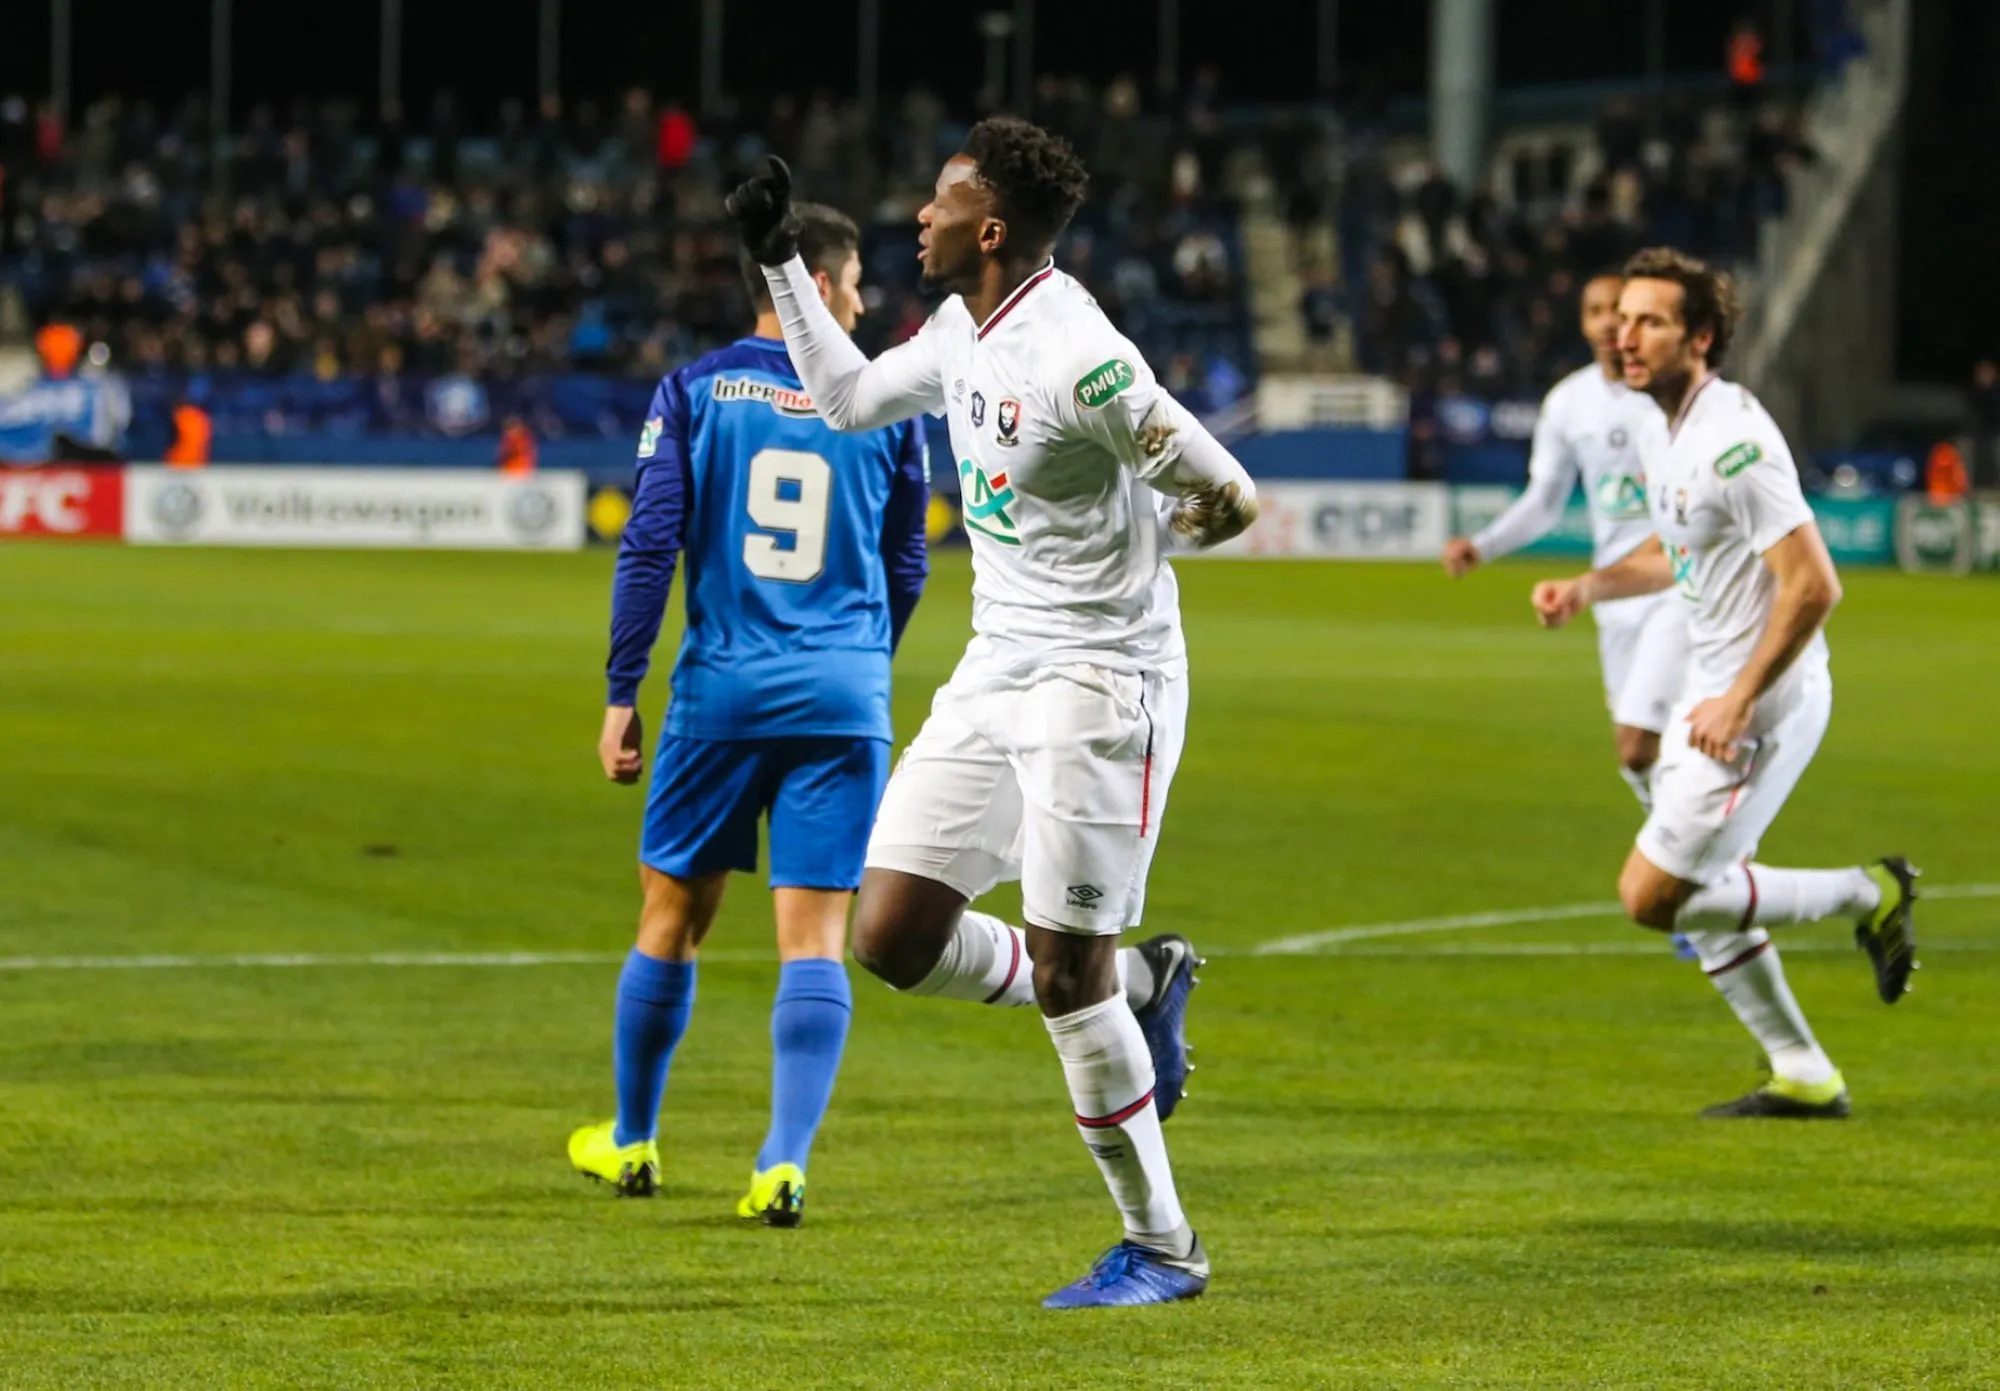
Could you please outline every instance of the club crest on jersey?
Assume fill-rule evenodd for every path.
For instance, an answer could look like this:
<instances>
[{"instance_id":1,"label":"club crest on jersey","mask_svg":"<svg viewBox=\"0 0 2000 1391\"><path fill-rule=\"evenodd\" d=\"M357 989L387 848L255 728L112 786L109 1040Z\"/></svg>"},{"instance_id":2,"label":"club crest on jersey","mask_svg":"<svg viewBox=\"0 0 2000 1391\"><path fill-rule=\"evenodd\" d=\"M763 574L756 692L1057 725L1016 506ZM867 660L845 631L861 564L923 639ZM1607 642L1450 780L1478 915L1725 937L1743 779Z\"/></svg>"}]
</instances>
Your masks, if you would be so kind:
<instances>
[{"instance_id":1,"label":"club crest on jersey","mask_svg":"<svg viewBox=\"0 0 2000 1391\"><path fill-rule=\"evenodd\" d=\"M1136 372L1131 364L1122 359L1112 359L1091 370L1076 382L1073 391L1075 403L1085 410L1098 408L1130 387L1136 380Z\"/></svg>"},{"instance_id":2,"label":"club crest on jersey","mask_svg":"<svg viewBox=\"0 0 2000 1391\"><path fill-rule=\"evenodd\" d=\"M1011 398L1002 398L996 406L997 443L1003 446L1012 447L1019 444L1020 402Z\"/></svg>"},{"instance_id":3,"label":"club crest on jersey","mask_svg":"<svg viewBox=\"0 0 2000 1391\"><path fill-rule=\"evenodd\" d=\"M971 393L970 402L970 418L974 428L983 426L985 415L985 399L980 391L975 390Z\"/></svg>"},{"instance_id":4,"label":"club crest on jersey","mask_svg":"<svg viewBox=\"0 0 2000 1391\"><path fill-rule=\"evenodd\" d=\"M1616 450L1622 450L1627 447L1629 440L1628 432L1621 426L1612 428L1607 439L1611 447Z\"/></svg>"},{"instance_id":5,"label":"club crest on jersey","mask_svg":"<svg viewBox=\"0 0 2000 1391\"><path fill-rule=\"evenodd\" d=\"M1674 499L1674 508L1677 524L1683 526L1688 526L1688 494L1685 488L1675 490Z\"/></svg>"},{"instance_id":6,"label":"club crest on jersey","mask_svg":"<svg viewBox=\"0 0 2000 1391\"><path fill-rule=\"evenodd\" d=\"M1009 510L1016 498L1006 471L989 474L969 459L960 459L959 466L961 484L963 519L968 530L1004 545L1019 547L1018 524Z\"/></svg>"},{"instance_id":7,"label":"club crest on jersey","mask_svg":"<svg viewBox=\"0 0 2000 1391\"><path fill-rule=\"evenodd\" d=\"M1756 443L1747 441L1730 448L1715 460L1714 467L1718 475L1726 479L1734 477L1761 460L1763 456L1760 448Z\"/></svg>"}]
</instances>

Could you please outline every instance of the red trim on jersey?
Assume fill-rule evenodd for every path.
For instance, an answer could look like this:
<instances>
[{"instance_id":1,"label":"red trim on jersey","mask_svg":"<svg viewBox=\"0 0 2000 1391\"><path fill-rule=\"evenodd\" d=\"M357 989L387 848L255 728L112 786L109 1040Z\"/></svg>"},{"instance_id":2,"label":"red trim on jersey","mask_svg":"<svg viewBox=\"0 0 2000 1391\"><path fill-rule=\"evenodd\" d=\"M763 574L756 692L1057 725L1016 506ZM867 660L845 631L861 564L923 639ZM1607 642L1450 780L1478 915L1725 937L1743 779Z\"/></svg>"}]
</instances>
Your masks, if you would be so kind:
<instances>
[{"instance_id":1,"label":"red trim on jersey","mask_svg":"<svg viewBox=\"0 0 2000 1391\"><path fill-rule=\"evenodd\" d=\"M1739 931L1746 933L1750 931L1754 924L1754 917L1758 903L1758 889L1748 861L1742 866L1749 889L1749 898Z\"/></svg>"},{"instance_id":2,"label":"red trim on jersey","mask_svg":"<svg viewBox=\"0 0 2000 1391\"><path fill-rule=\"evenodd\" d=\"M1086 1117L1079 1114L1074 1118L1079 1126L1094 1129L1113 1128L1123 1123L1139 1113L1154 1101L1155 1090L1150 1088L1137 1101L1108 1115L1100 1117Z\"/></svg>"},{"instance_id":3,"label":"red trim on jersey","mask_svg":"<svg viewBox=\"0 0 2000 1391\"><path fill-rule=\"evenodd\" d=\"M1048 264L1018 286L977 331L976 338L981 340L1010 313L1027 293L1054 274L1055 268L1052 258Z\"/></svg>"},{"instance_id":4,"label":"red trim on jersey","mask_svg":"<svg viewBox=\"0 0 2000 1391\"><path fill-rule=\"evenodd\" d=\"M1021 948L1022 936L1010 930L1007 933L1011 949L1010 964L1005 978L999 988L981 1003L992 1005L1003 997L1016 979L1021 962Z\"/></svg>"},{"instance_id":5,"label":"red trim on jersey","mask_svg":"<svg viewBox=\"0 0 2000 1391\"><path fill-rule=\"evenodd\" d=\"M1753 959L1767 950L1771 944L1768 938L1720 967L1708 970L1705 973L1712 978L1731 971Z\"/></svg>"},{"instance_id":6,"label":"red trim on jersey","mask_svg":"<svg viewBox=\"0 0 2000 1391\"><path fill-rule=\"evenodd\" d=\"M1710 373L1690 391L1670 425L1670 441L1677 437L1678 431L1687 420L1696 399L1711 384L1719 379L1719 374Z\"/></svg>"}]
</instances>

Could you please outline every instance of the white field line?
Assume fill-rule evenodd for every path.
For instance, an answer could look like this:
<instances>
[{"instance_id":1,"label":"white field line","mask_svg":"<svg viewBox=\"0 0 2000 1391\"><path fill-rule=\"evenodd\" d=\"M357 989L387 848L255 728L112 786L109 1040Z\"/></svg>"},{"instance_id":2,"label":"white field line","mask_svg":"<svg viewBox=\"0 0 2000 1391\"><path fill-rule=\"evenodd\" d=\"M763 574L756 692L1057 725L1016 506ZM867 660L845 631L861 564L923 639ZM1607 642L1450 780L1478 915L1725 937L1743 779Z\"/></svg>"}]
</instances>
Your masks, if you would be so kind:
<instances>
[{"instance_id":1,"label":"white field line","mask_svg":"<svg viewBox=\"0 0 2000 1391\"><path fill-rule=\"evenodd\" d=\"M1350 946L1346 944L1475 928L1618 916L1617 904L1591 903L1456 915L1347 927L1284 937L1246 948L1218 948L1206 953L1213 956L1249 956L1333 954L1378 957L1652 955L1665 951L1664 942L1638 938L1597 942L1526 942L1418 947ZM256 953L0 956L0 972L258 968L533 967L557 965L606 965L623 961L625 952L500 952ZM2000 882L1925 887L1923 897L1938 900L2000 898ZM704 952L703 959L718 962L766 962L772 958L768 950L726 949ZM1925 946L1922 951L1972 952L2000 950L2000 942L1959 941ZM1785 943L1786 952L1850 950L1846 943L1819 942L1803 937Z\"/></svg>"},{"instance_id":2,"label":"white field line","mask_svg":"<svg viewBox=\"0 0 2000 1391\"><path fill-rule=\"evenodd\" d=\"M1622 917L1622 908L1615 902L1553 906L1471 914L1454 915L1341 928L1279 938L1228 954L1268 955L1315 954L1325 948L1350 942L1488 927L1577 919ZM1977 883L1960 885L1921 886L1919 892L1923 899L1979 899L2000 897L2000 883Z\"/></svg>"}]
</instances>

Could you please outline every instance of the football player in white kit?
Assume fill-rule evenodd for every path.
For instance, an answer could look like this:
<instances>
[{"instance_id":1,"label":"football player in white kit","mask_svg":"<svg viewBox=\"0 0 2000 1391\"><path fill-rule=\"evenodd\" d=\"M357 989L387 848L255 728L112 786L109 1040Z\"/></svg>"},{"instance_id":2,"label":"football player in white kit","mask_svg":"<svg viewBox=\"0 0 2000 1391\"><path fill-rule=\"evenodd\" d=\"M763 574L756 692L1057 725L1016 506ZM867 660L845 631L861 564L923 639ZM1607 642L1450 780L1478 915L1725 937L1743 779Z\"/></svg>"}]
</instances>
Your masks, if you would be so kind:
<instances>
[{"instance_id":1,"label":"football player in white kit","mask_svg":"<svg viewBox=\"0 0 2000 1391\"><path fill-rule=\"evenodd\" d=\"M1606 568L1644 544L1654 531L1647 508L1645 475L1639 461L1639 435L1660 413L1649 395L1626 387L1618 344L1618 274L1590 278L1581 296L1581 328L1596 361L1565 377L1545 396L1534 433L1526 491L1511 506L1471 538L1452 538L1441 555L1445 571L1455 578L1540 539L1558 523L1580 477L1592 525L1594 567ZM1606 700L1611 715L1621 773L1645 808L1651 805L1649 785L1668 711L1678 696L1687 659L1686 606L1665 592L1601 602L1593 607Z\"/></svg>"},{"instance_id":2,"label":"football player in white kit","mask_svg":"<svg viewBox=\"0 0 2000 1391\"><path fill-rule=\"evenodd\" d=\"M1627 383L1657 400L1665 417L1641 441L1656 538L1614 565L1533 587L1532 602L1545 625L1558 627L1591 603L1677 588L1688 609L1691 663L1683 695L1672 713L1653 785L1653 806L1620 875L1619 894L1627 914L1640 926L1686 933L1709 977L1769 1056L1771 1077L1752 1093L1704 1111L1710 1117L1845 1117L1850 1109L1845 1081L1816 1040L1788 986L1766 928L1847 916L1874 966L1879 996L1892 1004L1906 992L1915 966L1912 912L1916 871L1899 857L1832 871L1773 868L1752 862L1758 844L1816 752L1830 718L1832 689L1823 623L1841 596L1840 583L1799 483L1791 453L1775 424L1749 391L1719 378L1737 316L1729 279L1677 251L1654 248L1632 258L1620 299L1620 342Z\"/></svg>"},{"instance_id":3,"label":"football player in white kit","mask_svg":"<svg viewBox=\"0 0 2000 1391\"><path fill-rule=\"evenodd\" d=\"M994 118L975 125L918 216L924 282L950 295L913 339L869 361L826 313L788 239L789 174L780 163L731 194L728 206L771 284L791 356L820 414L838 430L867 430L926 411L946 413L974 559L974 638L891 779L873 830L853 925L855 958L899 990L988 1003L1038 1003L1067 1075L1077 1126L1118 1203L1126 1233L1084 1276L1043 1301L1049 1307L1153 1304L1200 1295L1210 1276L1207 1255L1180 1207L1160 1128L1188 1067L1179 1027L1196 960L1184 937L1163 938L1121 953L1118 934L1141 921L1146 881L1183 735L1187 706L1186 655L1169 552L1211 546L1236 536L1255 518L1255 490L1238 462L1167 392L1078 282L1054 267L1051 248L1081 201L1087 175L1065 142L1020 119ZM970 901L1008 879L1020 878L1026 931L967 908Z\"/></svg>"}]
</instances>

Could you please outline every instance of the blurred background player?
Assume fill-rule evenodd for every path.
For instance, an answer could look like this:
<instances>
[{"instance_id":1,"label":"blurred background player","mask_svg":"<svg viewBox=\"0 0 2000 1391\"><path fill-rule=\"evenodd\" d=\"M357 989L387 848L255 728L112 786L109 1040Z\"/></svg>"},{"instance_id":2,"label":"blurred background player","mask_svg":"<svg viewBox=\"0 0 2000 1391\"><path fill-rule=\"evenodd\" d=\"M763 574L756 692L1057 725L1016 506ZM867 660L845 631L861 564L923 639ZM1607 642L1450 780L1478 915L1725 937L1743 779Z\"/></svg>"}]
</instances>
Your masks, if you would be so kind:
<instances>
[{"instance_id":1,"label":"blurred background player","mask_svg":"<svg viewBox=\"0 0 2000 1391\"><path fill-rule=\"evenodd\" d=\"M1155 938L1138 960L1118 950L1119 933L1141 921L1146 878L1184 734L1188 668L1169 549L1211 545L1239 534L1256 515L1253 485L1236 460L1170 395L1078 282L1055 268L1051 251L1082 200L1088 175L1066 142L1018 118L991 118L973 127L919 214L919 258L927 285L950 295L913 338L870 361L826 313L794 248L788 171L781 162L731 195L728 206L769 280L791 354L823 415L839 430L867 430L926 411L945 412L961 482L974 566L974 638L898 767L872 838L856 918L856 958L899 990L990 1002L1034 996L1063 1063L1078 1126L1120 1208L1126 1234L1083 1278L1043 1301L1050 1307L1152 1304L1200 1295L1210 1277L1207 1255L1180 1207L1160 1127L1187 1064L1179 1025L1195 961L1185 938ZM1026 932L966 907L1010 878L1021 880ZM1127 992L1145 993L1142 1021Z\"/></svg>"},{"instance_id":2,"label":"blurred background player","mask_svg":"<svg viewBox=\"0 0 2000 1391\"><path fill-rule=\"evenodd\" d=\"M1911 917L1916 873L1902 858L1834 870L1778 869L1752 863L1757 846L1816 752L1831 716L1831 682L1823 624L1841 596L1840 582L1803 493L1790 449L1772 419L1748 390L1719 378L1738 315L1729 278L1674 250L1641 251L1627 266L1620 301L1620 346L1628 385L1653 397L1665 416L1645 433L1642 454L1657 537L1616 563L1570 580L1541 582L1531 597L1545 625L1559 627L1587 605L1677 587L1687 604L1691 660L1686 688L1669 719L1650 812L1620 877L1620 901L1636 924L1686 933L1709 977L1768 1054L1772 1077L1756 1091L1703 1112L1706 1117L1845 1117L1851 1105L1844 1079L1816 1040L1786 980L1766 926L1855 918L1857 943L1872 957L1881 999L1892 1004L1905 993L1915 964Z\"/></svg>"},{"instance_id":3,"label":"blurred background player","mask_svg":"<svg viewBox=\"0 0 2000 1391\"><path fill-rule=\"evenodd\" d=\"M802 1220L808 1150L830 1096L852 1013L844 956L846 918L890 758L890 658L926 580L927 459L921 431L911 423L840 435L821 422L789 362L762 274L745 258L743 271L759 313L753 336L705 357L662 381L641 435L633 515L624 530L614 583L608 703L598 750L607 777L630 784L641 775L643 735L635 698L658 633L677 557L685 551L687 621L646 808L640 868L644 899L638 937L620 978L613 1030L617 1118L576 1131L568 1147L575 1168L632 1196L650 1195L658 1183L657 1120L669 1062L692 1012L698 949L713 923L730 870L755 870L759 816L768 815L780 974L772 1020L774 1055L771 1124L738 1214L783 1227ZM859 234L851 220L829 208L801 205L797 235L806 289L841 333L861 316Z\"/></svg>"},{"instance_id":4,"label":"blurred background player","mask_svg":"<svg viewBox=\"0 0 2000 1391\"><path fill-rule=\"evenodd\" d=\"M1581 297L1581 328L1596 360L1561 380L1544 399L1534 433L1526 491L1473 538L1452 538L1442 553L1443 568L1454 578L1540 539L1556 526L1579 479L1583 484L1592 528L1594 568L1607 568L1645 542L1652 533L1638 448L1641 429L1660 414L1649 396L1626 387L1618 345L1620 276L1603 273L1586 282ZM1607 702L1612 718L1621 772L1643 807L1651 808L1649 784L1667 714L1678 695L1687 658L1686 613L1673 595L1661 593L1599 603L1593 609Z\"/></svg>"}]
</instances>

